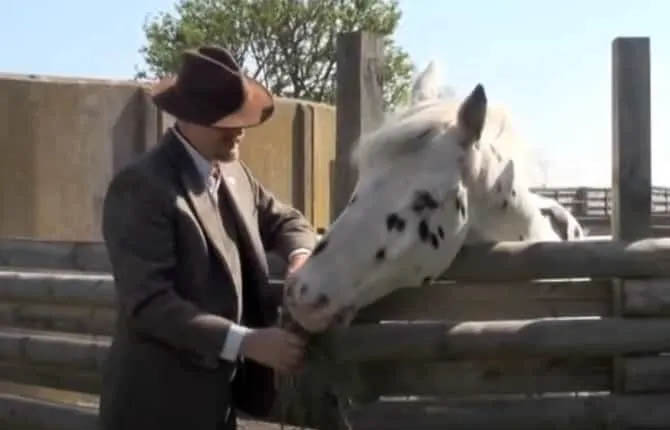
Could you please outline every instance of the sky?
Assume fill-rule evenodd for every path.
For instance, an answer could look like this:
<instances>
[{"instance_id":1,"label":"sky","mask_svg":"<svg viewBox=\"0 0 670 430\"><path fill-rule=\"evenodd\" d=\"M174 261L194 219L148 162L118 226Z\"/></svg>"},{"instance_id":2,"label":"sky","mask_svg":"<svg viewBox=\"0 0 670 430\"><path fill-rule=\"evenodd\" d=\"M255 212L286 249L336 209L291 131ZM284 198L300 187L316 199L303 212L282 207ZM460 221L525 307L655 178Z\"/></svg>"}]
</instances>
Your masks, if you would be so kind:
<instances>
[{"instance_id":1,"label":"sky","mask_svg":"<svg viewBox=\"0 0 670 430\"><path fill-rule=\"evenodd\" d=\"M465 97L477 83L484 84L490 103L507 107L514 128L528 143L542 169L544 181L551 186L611 186L611 45L615 37L649 36L651 43L652 178L654 185L670 186L670 170L663 163L670 158L670 103L670 27L666 24L670 11L670 1L590 0L552 2L544 0L460 0L399 0L403 15L394 38L420 69L433 59L437 62L447 85L455 89L457 97ZM0 73L11 73L121 79L131 79L142 60L139 49L145 42L142 26L146 19L162 11L172 11L175 0L116 0L112 2L77 0L0 0L0 40L5 41L0 59Z\"/></svg>"}]
</instances>

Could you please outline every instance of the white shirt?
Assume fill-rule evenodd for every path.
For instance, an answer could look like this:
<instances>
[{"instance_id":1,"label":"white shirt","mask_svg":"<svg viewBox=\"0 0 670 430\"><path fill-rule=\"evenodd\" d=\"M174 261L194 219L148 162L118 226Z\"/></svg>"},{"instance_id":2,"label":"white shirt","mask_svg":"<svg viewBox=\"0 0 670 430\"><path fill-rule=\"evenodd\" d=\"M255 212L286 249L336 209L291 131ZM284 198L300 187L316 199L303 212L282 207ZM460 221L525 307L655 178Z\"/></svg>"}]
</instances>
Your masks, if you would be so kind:
<instances>
[{"instance_id":1,"label":"white shirt","mask_svg":"<svg viewBox=\"0 0 670 430\"><path fill-rule=\"evenodd\" d=\"M180 132L176 127L172 127L172 131L182 143L192 158L200 175L207 184L210 195L216 204L218 200L218 190L222 179L220 176L216 182L211 182L211 175L213 167L211 162L203 157L188 141ZM220 357L226 360L235 362L239 354L239 349L244 336L253 330L238 324L232 323L227 335L224 345L220 354ZM303 253L310 253L309 249L300 248L292 251L289 255L289 260L295 255Z\"/></svg>"}]
</instances>

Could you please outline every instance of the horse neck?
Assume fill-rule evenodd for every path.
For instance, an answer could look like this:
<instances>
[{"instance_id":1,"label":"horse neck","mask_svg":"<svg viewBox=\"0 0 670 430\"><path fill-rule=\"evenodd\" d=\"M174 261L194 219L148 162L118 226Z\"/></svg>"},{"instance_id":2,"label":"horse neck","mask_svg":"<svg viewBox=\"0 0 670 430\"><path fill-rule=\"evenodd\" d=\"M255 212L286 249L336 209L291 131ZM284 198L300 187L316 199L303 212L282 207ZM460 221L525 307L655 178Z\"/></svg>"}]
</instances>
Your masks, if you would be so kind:
<instances>
[{"instance_id":1,"label":"horse neck","mask_svg":"<svg viewBox=\"0 0 670 430\"><path fill-rule=\"evenodd\" d=\"M482 195L473 194L470 201L471 213L471 221L470 228L473 232L470 236L470 242L475 238L479 241L553 240L558 237L543 217L529 188L515 186L516 193L514 197L508 196L507 203L504 207L501 202L505 200L489 192Z\"/></svg>"}]
</instances>

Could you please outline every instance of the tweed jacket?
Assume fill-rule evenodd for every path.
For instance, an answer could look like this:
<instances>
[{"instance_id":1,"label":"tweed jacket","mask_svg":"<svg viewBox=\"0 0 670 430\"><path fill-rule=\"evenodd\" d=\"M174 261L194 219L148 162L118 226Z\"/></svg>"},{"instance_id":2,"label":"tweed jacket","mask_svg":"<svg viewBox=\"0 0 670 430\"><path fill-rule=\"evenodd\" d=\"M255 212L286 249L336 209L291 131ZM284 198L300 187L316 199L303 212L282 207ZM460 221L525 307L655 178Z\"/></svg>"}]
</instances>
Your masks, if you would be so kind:
<instances>
[{"instance_id":1,"label":"tweed jacket","mask_svg":"<svg viewBox=\"0 0 670 430\"><path fill-rule=\"evenodd\" d=\"M234 191L222 180L220 198L226 199L228 206L214 204L193 160L172 130L167 130L160 143L121 170L110 183L105 199L103 217L103 235L112 265L118 304L118 317L113 341L104 368L100 407L100 421L103 429L176 429L209 430L235 428L226 424L237 406L259 416L267 412L274 395L272 370L245 359L243 364L222 359L220 354L232 322L256 328L275 324L276 304L270 300L266 251L273 250L286 259L291 251L300 248L312 249L317 239L312 227L300 212L281 202L259 183L242 161L233 163Z\"/></svg>"}]
</instances>

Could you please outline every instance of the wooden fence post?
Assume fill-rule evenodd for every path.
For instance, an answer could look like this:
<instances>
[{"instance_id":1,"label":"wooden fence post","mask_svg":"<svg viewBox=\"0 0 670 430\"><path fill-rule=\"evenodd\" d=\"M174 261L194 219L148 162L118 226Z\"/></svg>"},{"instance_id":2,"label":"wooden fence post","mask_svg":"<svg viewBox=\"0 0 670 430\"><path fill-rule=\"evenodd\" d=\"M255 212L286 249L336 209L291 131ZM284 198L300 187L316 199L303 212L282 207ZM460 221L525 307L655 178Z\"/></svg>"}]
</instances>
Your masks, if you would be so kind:
<instances>
[{"instance_id":1,"label":"wooden fence post","mask_svg":"<svg viewBox=\"0 0 670 430\"><path fill-rule=\"evenodd\" d=\"M356 182L357 174L350 162L351 152L361 135L372 130L382 122L384 112L381 76L383 69L383 38L379 35L361 31L339 34L337 39L336 126L336 149L334 179L334 186L332 191L331 220L335 219L347 204Z\"/></svg>"},{"instance_id":2,"label":"wooden fence post","mask_svg":"<svg viewBox=\"0 0 670 430\"><path fill-rule=\"evenodd\" d=\"M613 41L612 86L612 191L614 203L612 218L612 239L633 240L648 237L650 233L651 209L651 149L650 126L650 44L648 38L618 38Z\"/></svg>"},{"instance_id":3,"label":"wooden fence post","mask_svg":"<svg viewBox=\"0 0 670 430\"><path fill-rule=\"evenodd\" d=\"M611 219L612 240L631 241L651 236L651 159L650 124L650 38L616 38L612 45L612 189L613 209ZM623 279L615 279L613 285L613 315L621 315L624 291ZM624 381L625 371L621 357L614 357L614 391L620 393L625 391Z\"/></svg>"}]
</instances>

